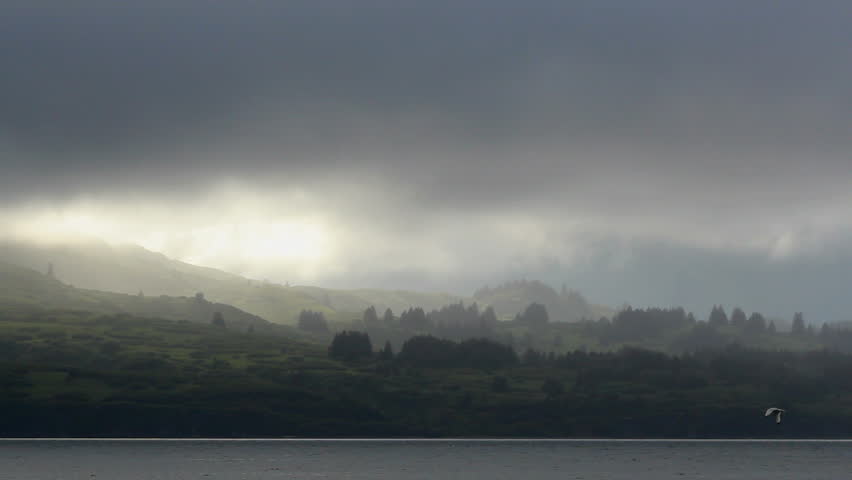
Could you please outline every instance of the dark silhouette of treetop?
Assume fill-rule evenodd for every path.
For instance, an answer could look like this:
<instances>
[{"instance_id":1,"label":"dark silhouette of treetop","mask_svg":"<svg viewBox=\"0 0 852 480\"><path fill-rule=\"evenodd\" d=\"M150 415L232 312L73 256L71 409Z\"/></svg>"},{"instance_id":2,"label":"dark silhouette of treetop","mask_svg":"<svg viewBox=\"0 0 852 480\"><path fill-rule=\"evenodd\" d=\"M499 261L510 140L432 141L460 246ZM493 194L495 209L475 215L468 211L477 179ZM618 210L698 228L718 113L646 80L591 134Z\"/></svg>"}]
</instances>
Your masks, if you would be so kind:
<instances>
[{"instance_id":1,"label":"dark silhouette of treetop","mask_svg":"<svg viewBox=\"0 0 852 480\"><path fill-rule=\"evenodd\" d=\"M735 307L732 312L730 320L732 325L741 328L745 327L747 319L745 312L739 307Z\"/></svg>"},{"instance_id":2,"label":"dark silhouette of treetop","mask_svg":"<svg viewBox=\"0 0 852 480\"><path fill-rule=\"evenodd\" d=\"M370 358L373 354L371 342L368 334L363 332L351 331L344 331L335 335L329 348L329 356L333 358L349 361Z\"/></svg>"},{"instance_id":3,"label":"dark silhouette of treetop","mask_svg":"<svg viewBox=\"0 0 852 480\"><path fill-rule=\"evenodd\" d=\"M801 312L795 312L792 327L792 334L797 335L804 335L806 332L806 327L804 322L803 313Z\"/></svg>"},{"instance_id":4,"label":"dark silhouette of treetop","mask_svg":"<svg viewBox=\"0 0 852 480\"><path fill-rule=\"evenodd\" d=\"M757 312L752 313L747 322L745 329L747 333L754 334L758 334L762 333L766 331L766 323L765 319L761 313Z\"/></svg>"},{"instance_id":5,"label":"dark silhouette of treetop","mask_svg":"<svg viewBox=\"0 0 852 480\"><path fill-rule=\"evenodd\" d=\"M326 319L323 313L310 310L303 310L300 314L298 320L298 329L315 333L328 333L329 331Z\"/></svg>"},{"instance_id":6,"label":"dark silhouette of treetop","mask_svg":"<svg viewBox=\"0 0 852 480\"><path fill-rule=\"evenodd\" d=\"M390 361L394 359L394 354L392 346L390 341L386 341L384 347L379 353L379 359L383 361Z\"/></svg>"},{"instance_id":7,"label":"dark silhouette of treetop","mask_svg":"<svg viewBox=\"0 0 852 480\"><path fill-rule=\"evenodd\" d=\"M364 312L362 318L364 325L368 328L377 328L379 325L379 320L375 306L369 306Z\"/></svg>"},{"instance_id":8,"label":"dark silhouette of treetop","mask_svg":"<svg viewBox=\"0 0 852 480\"><path fill-rule=\"evenodd\" d=\"M719 306L714 305L709 316L708 321L709 325L714 326L724 326L728 324L728 318L723 308L720 304Z\"/></svg>"},{"instance_id":9,"label":"dark silhouette of treetop","mask_svg":"<svg viewBox=\"0 0 852 480\"><path fill-rule=\"evenodd\" d=\"M516 321L523 324L533 327L547 325L549 322L549 315L544 305L535 302L528 305L524 311L516 316Z\"/></svg>"},{"instance_id":10,"label":"dark silhouette of treetop","mask_svg":"<svg viewBox=\"0 0 852 480\"><path fill-rule=\"evenodd\" d=\"M395 323L395 319L392 310L389 308L387 308L384 313L383 318L383 322L385 327L388 328L392 327Z\"/></svg>"}]
</instances>

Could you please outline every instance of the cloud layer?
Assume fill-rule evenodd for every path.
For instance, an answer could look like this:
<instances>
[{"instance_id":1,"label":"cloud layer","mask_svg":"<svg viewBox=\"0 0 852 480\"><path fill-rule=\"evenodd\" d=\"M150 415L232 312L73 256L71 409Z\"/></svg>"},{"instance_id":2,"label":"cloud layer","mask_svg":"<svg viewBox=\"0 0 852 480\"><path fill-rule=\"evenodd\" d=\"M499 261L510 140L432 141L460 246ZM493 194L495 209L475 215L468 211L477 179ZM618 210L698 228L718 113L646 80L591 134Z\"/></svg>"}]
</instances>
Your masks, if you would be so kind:
<instances>
[{"instance_id":1,"label":"cloud layer","mask_svg":"<svg viewBox=\"0 0 852 480\"><path fill-rule=\"evenodd\" d=\"M9 2L0 7L0 160L4 231L52 238L80 232L144 244L182 258L276 279L333 284L469 289L489 279L521 275L571 278L584 288L580 273L617 271L649 245L788 263L845 254L844 244L852 227L850 158L852 115L852 12L847 2L689 2L673 1L520 2L475 0L458 2L209 2L183 0L129 5L95 1L46 6ZM636 298L628 286L606 287L605 275L594 290L602 302ZM644 302L665 301L665 278L659 288L639 296Z\"/></svg>"}]
</instances>

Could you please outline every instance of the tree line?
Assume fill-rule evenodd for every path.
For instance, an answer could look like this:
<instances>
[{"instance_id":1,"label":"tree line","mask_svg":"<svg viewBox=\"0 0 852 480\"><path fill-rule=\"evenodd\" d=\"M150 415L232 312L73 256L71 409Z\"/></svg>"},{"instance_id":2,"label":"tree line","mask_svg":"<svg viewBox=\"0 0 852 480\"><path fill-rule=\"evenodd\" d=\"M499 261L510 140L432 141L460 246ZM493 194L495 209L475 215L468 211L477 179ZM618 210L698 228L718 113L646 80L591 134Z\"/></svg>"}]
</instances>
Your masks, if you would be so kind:
<instances>
[{"instance_id":1,"label":"tree line","mask_svg":"<svg viewBox=\"0 0 852 480\"><path fill-rule=\"evenodd\" d=\"M329 356L336 359L350 361L375 359L385 362L395 362L399 365L423 368L463 368L496 369L505 368L519 364L519 359L515 351L507 345L485 338L473 338L457 342L428 335L413 336L404 342L399 353L395 355L390 342L386 342L383 348L375 353L368 333L353 331L343 331L335 335L329 347Z\"/></svg>"},{"instance_id":2,"label":"tree line","mask_svg":"<svg viewBox=\"0 0 852 480\"><path fill-rule=\"evenodd\" d=\"M747 313L740 307L734 308L729 316L721 305L714 305L706 319L698 320L693 313L681 308L639 308L625 307L610 318L602 317L597 320L584 319L578 322L552 322L545 305L530 303L510 321L499 321L491 306L482 309L475 303L468 305L460 302L427 312L420 307L410 307L397 316L388 308L380 317L374 306L366 308L361 319L352 320L344 329L365 332L380 345L388 342L398 349L410 338L424 335L459 342L469 339L484 338L508 345L519 353L531 348L543 351L563 352L575 348L598 350L609 350L624 345L651 347L674 353L739 344L768 349L826 349L852 351L852 332L847 326L824 324L819 329L805 322L803 313L795 312L790 331L780 331L773 320L758 312ZM299 329L329 338L333 330L320 312L303 311L299 319Z\"/></svg>"}]
</instances>

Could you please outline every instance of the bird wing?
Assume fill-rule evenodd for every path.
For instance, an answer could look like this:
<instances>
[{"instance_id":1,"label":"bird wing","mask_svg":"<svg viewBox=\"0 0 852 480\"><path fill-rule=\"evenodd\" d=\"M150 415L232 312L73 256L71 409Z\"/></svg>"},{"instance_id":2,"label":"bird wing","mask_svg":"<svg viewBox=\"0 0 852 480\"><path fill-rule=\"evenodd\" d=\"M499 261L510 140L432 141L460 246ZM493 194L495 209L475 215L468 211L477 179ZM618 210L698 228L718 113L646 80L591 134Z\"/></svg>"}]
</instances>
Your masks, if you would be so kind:
<instances>
[{"instance_id":1,"label":"bird wing","mask_svg":"<svg viewBox=\"0 0 852 480\"><path fill-rule=\"evenodd\" d=\"M766 410L765 415L765 416L769 416L773 414L777 409L773 407Z\"/></svg>"},{"instance_id":2,"label":"bird wing","mask_svg":"<svg viewBox=\"0 0 852 480\"><path fill-rule=\"evenodd\" d=\"M776 415L776 423L779 424L781 423L781 417L784 410L778 409L778 411Z\"/></svg>"}]
</instances>

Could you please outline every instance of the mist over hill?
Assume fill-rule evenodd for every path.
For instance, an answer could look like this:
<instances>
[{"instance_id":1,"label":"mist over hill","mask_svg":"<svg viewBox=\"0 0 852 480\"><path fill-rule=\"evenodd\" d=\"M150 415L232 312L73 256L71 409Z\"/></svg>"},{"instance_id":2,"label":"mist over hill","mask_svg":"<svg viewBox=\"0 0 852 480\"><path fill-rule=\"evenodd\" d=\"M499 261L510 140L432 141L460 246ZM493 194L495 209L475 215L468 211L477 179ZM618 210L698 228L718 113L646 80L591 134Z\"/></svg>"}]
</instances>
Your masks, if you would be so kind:
<instances>
[{"instance_id":1,"label":"mist over hill","mask_svg":"<svg viewBox=\"0 0 852 480\"><path fill-rule=\"evenodd\" d=\"M572 321L611 316L625 304L637 307L682 306L700 319L707 317L714 305L747 307L764 313L781 328L788 328L794 312L804 312L807 323L850 321L852 306L844 290L852 281L852 257L838 250L831 262L805 258L774 260L750 254L734 254L653 244L634 247L627 255L612 245L582 265L568 266L547 258L529 269L503 271L494 282L469 278L460 285L448 278L447 286L457 285L455 291L444 292L407 290L405 281L393 288L326 288L319 286L281 284L249 278L225 271L186 263L135 245L114 245L99 241L56 243L38 243L6 240L0 242L0 260L45 273L52 263L56 279L83 288L130 294L192 296L202 291L210 301L230 304L278 324L294 324L299 313L306 309L323 312L330 320L350 321L371 305L381 312L390 307L395 313L415 306L430 311L460 301L493 307L500 319L511 319L533 301L545 305L554 321Z\"/></svg>"},{"instance_id":2,"label":"mist over hill","mask_svg":"<svg viewBox=\"0 0 852 480\"><path fill-rule=\"evenodd\" d=\"M322 312L332 319L349 319L359 317L363 310L372 305L381 310L388 308L398 311L415 306L432 310L467 298L461 296L439 293L373 289L337 290L308 286L292 286L251 279L212 268L198 266L175 260L137 246L125 245L116 246L97 241L78 243L37 245L39 244L6 241L0 244L0 260L45 273L50 269L55 278L67 284L82 288L135 295L157 296L162 295L191 297L200 292L209 300L233 305L273 322L281 324L294 324L299 313L306 309Z\"/></svg>"},{"instance_id":3,"label":"mist over hill","mask_svg":"<svg viewBox=\"0 0 852 480\"><path fill-rule=\"evenodd\" d=\"M211 324L217 316L221 318L224 326L236 331L272 332L298 336L297 332L286 327L272 324L262 318L227 304L208 301L203 295L191 296L147 296L140 292L134 295L79 288L61 282L48 273L39 272L0 261L0 310L7 315L18 312L75 311L96 314L128 314L140 317L207 324Z\"/></svg>"},{"instance_id":4,"label":"mist over hill","mask_svg":"<svg viewBox=\"0 0 852 480\"><path fill-rule=\"evenodd\" d=\"M493 288L487 286L479 289L474 294L473 299L480 304L492 306L501 317L512 316L522 311L531 303L538 303L545 306L552 321L578 321L582 319L596 319L602 316L609 316L615 311L606 307L590 304L583 295L577 291L569 290L564 285L559 293L551 287L539 281L531 281L521 280L506 283Z\"/></svg>"}]
</instances>

